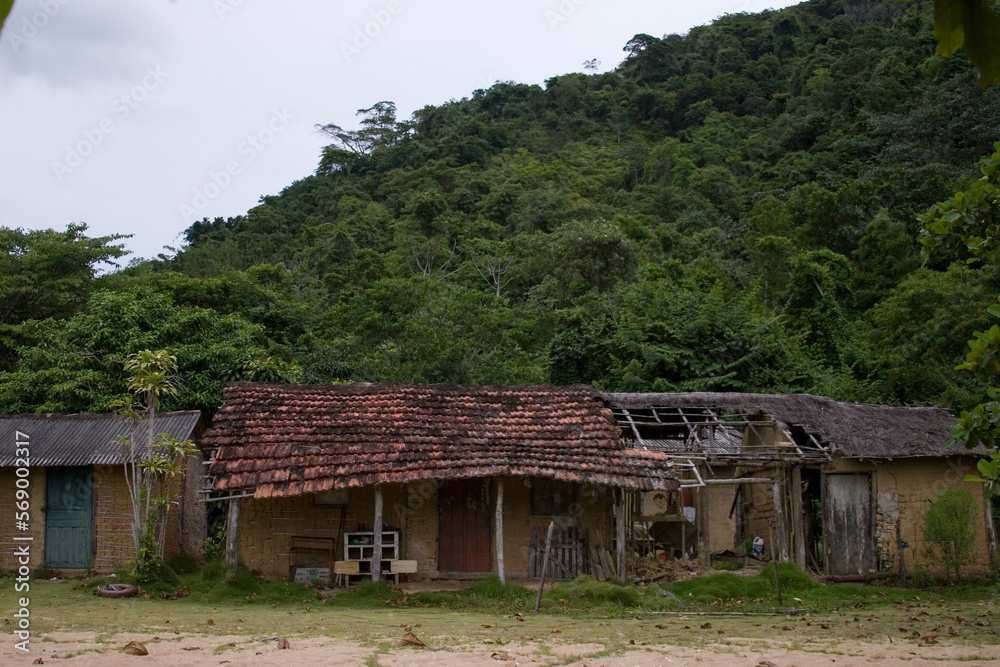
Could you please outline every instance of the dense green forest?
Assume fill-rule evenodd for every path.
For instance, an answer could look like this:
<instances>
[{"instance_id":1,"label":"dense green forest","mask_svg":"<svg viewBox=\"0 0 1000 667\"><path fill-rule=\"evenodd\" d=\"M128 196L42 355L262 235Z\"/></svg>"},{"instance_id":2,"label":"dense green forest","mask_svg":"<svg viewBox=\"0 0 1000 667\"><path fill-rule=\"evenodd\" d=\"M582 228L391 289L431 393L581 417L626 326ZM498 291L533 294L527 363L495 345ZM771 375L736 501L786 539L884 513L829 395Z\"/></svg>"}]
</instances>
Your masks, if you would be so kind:
<instances>
[{"instance_id":1,"label":"dense green forest","mask_svg":"<svg viewBox=\"0 0 1000 667\"><path fill-rule=\"evenodd\" d=\"M0 229L0 401L3 413L105 411L126 386L121 361L137 349L164 348L177 356L184 385L168 408L216 408L227 380L591 383L604 390L809 392L848 400L939 404L953 409L982 400L976 375L958 370L973 332L993 324L986 310L1000 292L1000 267L942 244L925 256L917 237L929 206L973 185L1000 135L1000 89L982 89L965 56L937 57L930 2L815 0L780 11L728 15L683 36L637 35L624 46L624 61L611 73L557 75L539 86L505 82L397 120L394 104L382 100L359 112L360 130L342 130L353 119L315 119L332 142L319 157L318 169L240 217L195 222L176 253L101 273L107 261L124 260L120 237L89 238L81 225L43 232Z\"/></svg>"}]
</instances>

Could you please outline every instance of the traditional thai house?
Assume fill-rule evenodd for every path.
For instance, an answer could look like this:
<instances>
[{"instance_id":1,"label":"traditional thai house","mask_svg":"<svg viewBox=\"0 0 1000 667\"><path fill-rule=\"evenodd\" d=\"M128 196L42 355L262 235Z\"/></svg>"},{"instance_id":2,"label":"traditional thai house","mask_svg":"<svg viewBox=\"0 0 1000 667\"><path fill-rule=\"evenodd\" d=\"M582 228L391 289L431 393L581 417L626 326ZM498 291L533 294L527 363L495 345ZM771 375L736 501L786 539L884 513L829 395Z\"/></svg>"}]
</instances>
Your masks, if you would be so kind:
<instances>
[{"instance_id":1,"label":"traditional thai house","mask_svg":"<svg viewBox=\"0 0 1000 667\"><path fill-rule=\"evenodd\" d=\"M546 528L554 526L548 576L563 578L599 568L604 575L624 576L626 568L626 499L631 493L676 491L679 486L669 458L664 452L626 446L611 411L598 392L589 386L531 387L390 384L310 385L238 383L225 386L223 404L201 442L210 451L213 499L229 503L228 564L238 561L266 576L324 580L331 573L350 580L357 576L392 577L404 572L416 578L474 578L490 573L521 578L541 575Z\"/></svg>"},{"instance_id":2,"label":"traditional thai house","mask_svg":"<svg viewBox=\"0 0 1000 667\"><path fill-rule=\"evenodd\" d=\"M668 554L708 560L710 554L726 551L745 554L756 537L780 559L793 560L801 568L842 579L865 579L879 574L941 569L939 562L929 558L921 531L926 504L947 487L967 487L975 496L983 518L970 571L996 570L996 540L990 503L983 503L982 485L964 482L965 474L976 474L976 461L986 453L947 446L953 417L941 408L856 404L808 395L770 395L735 393L651 393L643 394L604 394L629 447L665 453L682 473L679 494L646 494L637 502L631 529L633 543Z\"/></svg>"},{"instance_id":3,"label":"traditional thai house","mask_svg":"<svg viewBox=\"0 0 1000 667\"><path fill-rule=\"evenodd\" d=\"M131 424L117 414L28 414L0 416L0 509L8 519L0 523L0 568L17 569L22 548L28 544L30 568L46 566L63 571L86 570L109 572L123 567L136 554L133 540L131 499L123 465L129 453L118 442L118 438L129 433ZM205 507L201 495L203 468L201 456L188 457L186 473L174 479L177 504L170 513L165 554L188 553L200 559L205 537ZM163 413L157 417L157 430L179 441L198 438L203 429L200 411ZM27 498L17 498L16 491L26 491Z\"/></svg>"}]
</instances>

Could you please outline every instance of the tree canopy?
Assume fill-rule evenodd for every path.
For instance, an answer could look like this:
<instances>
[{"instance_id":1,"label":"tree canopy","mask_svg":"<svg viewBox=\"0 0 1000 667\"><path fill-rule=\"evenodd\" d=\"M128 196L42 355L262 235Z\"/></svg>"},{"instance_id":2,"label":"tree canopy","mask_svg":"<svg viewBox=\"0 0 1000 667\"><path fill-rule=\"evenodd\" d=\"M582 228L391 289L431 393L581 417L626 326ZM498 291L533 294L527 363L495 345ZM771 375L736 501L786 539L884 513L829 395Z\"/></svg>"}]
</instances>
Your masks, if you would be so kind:
<instances>
[{"instance_id":1,"label":"tree canopy","mask_svg":"<svg viewBox=\"0 0 1000 667\"><path fill-rule=\"evenodd\" d=\"M987 310L1000 292L994 229L996 155L975 167L1000 136L1000 88L982 88L963 50L948 58L937 55L933 4L814 0L779 11L729 15L682 35L637 35L624 46L625 59L613 72L555 75L542 86L503 82L399 120L394 103L381 100L359 111L360 129L343 129L344 119L316 119L333 142L321 152L319 168L238 217L194 222L177 252L100 275L94 268L121 256L116 237L88 239L81 228L39 234L2 230L11 247L0 278L6 359L0 369L0 411L106 410L125 382L120 362L141 349L162 349L177 357L184 382L170 406L215 409L226 379L504 383L587 382L608 390L718 390L808 392L844 399L966 406L976 403L990 381L962 370L964 342L993 324ZM979 35L963 32L966 52Z\"/></svg>"}]
</instances>

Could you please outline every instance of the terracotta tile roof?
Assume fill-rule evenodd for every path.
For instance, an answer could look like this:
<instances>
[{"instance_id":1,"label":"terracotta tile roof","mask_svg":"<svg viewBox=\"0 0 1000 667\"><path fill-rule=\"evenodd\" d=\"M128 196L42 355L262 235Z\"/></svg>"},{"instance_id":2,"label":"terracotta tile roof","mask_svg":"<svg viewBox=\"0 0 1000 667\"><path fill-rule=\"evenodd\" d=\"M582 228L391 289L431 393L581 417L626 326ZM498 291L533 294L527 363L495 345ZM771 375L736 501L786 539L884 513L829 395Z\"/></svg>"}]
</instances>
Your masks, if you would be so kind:
<instances>
[{"instance_id":1,"label":"terracotta tile roof","mask_svg":"<svg viewBox=\"0 0 1000 667\"><path fill-rule=\"evenodd\" d=\"M505 475L534 476L646 490L676 490L676 476L666 468L666 457L659 453L625 449L620 430L598 392L593 387L414 385L387 383L340 385L296 385L253 383L227 384L222 408L201 440L204 447L218 447L211 469L214 490L254 489L257 498L295 495L332 489L421 480Z\"/></svg>"}]
</instances>

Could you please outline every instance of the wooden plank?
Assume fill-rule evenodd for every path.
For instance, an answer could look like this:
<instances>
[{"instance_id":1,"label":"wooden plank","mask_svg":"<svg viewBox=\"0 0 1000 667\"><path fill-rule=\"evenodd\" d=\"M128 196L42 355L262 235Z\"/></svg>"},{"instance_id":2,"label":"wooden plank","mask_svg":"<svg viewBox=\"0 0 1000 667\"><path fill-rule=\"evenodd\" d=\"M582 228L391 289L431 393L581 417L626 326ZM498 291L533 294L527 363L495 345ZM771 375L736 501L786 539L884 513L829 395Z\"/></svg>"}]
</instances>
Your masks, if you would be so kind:
<instances>
[{"instance_id":1,"label":"wooden plank","mask_svg":"<svg viewBox=\"0 0 1000 667\"><path fill-rule=\"evenodd\" d=\"M823 475L823 541L826 554L825 565L827 574L835 576L868 576L877 566L877 555L872 520L874 513L871 473L829 473Z\"/></svg>"},{"instance_id":2,"label":"wooden plank","mask_svg":"<svg viewBox=\"0 0 1000 667\"><path fill-rule=\"evenodd\" d=\"M616 498L615 511L616 535L616 548L617 554L616 573L619 580L625 581L626 538L625 529L625 525L624 490L619 489Z\"/></svg>"},{"instance_id":3,"label":"wooden plank","mask_svg":"<svg viewBox=\"0 0 1000 667\"><path fill-rule=\"evenodd\" d=\"M601 561L596 548L592 543L589 548L592 575L595 580L602 582L606 581L606 579Z\"/></svg>"},{"instance_id":4,"label":"wooden plank","mask_svg":"<svg viewBox=\"0 0 1000 667\"><path fill-rule=\"evenodd\" d=\"M797 465L791 473L792 511L794 526L795 538L793 542L796 566L802 571L806 570L805 518L803 507L803 499L801 469Z\"/></svg>"},{"instance_id":5,"label":"wooden plank","mask_svg":"<svg viewBox=\"0 0 1000 667\"><path fill-rule=\"evenodd\" d=\"M394 560L390 562L390 572L393 574L409 574L416 573L418 562L415 560Z\"/></svg>"},{"instance_id":6,"label":"wooden plank","mask_svg":"<svg viewBox=\"0 0 1000 667\"><path fill-rule=\"evenodd\" d=\"M334 574L339 575L356 575L360 573L360 561L335 561L334 566Z\"/></svg>"},{"instance_id":7,"label":"wooden plank","mask_svg":"<svg viewBox=\"0 0 1000 667\"><path fill-rule=\"evenodd\" d=\"M775 481L772 485L772 497L775 520L776 539L777 559L782 562L788 562L787 536L782 488L781 481Z\"/></svg>"},{"instance_id":8,"label":"wooden plank","mask_svg":"<svg viewBox=\"0 0 1000 667\"><path fill-rule=\"evenodd\" d=\"M552 533L553 533L555 523L554 521L550 521L546 536L544 553L543 558L542 575L536 600L534 611L538 613L540 608L540 604L543 592L545 581L545 573L548 568L549 551L551 544Z\"/></svg>"},{"instance_id":9,"label":"wooden plank","mask_svg":"<svg viewBox=\"0 0 1000 667\"><path fill-rule=\"evenodd\" d=\"M610 552L607 550L602 550L600 553L602 564L606 578L611 579L616 577L616 572Z\"/></svg>"}]
</instances>

